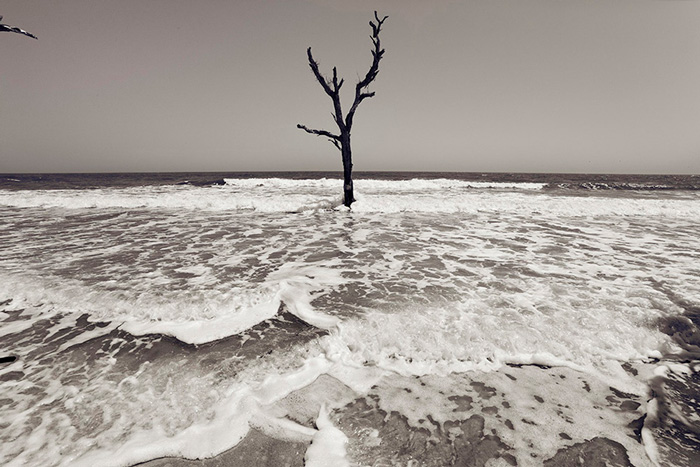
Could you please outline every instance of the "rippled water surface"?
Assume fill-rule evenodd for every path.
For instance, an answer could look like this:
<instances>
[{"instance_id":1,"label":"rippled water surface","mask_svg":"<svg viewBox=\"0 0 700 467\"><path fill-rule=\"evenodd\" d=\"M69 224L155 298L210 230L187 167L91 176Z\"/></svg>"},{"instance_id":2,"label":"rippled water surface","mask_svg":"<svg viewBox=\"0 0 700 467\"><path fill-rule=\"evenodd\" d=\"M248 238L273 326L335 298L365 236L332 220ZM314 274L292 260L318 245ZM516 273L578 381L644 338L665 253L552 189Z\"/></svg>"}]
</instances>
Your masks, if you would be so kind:
<instances>
[{"instance_id":1,"label":"rippled water surface","mask_svg":"<svg viewBox=\"0 0 700 467\"><path fill-rule=\"evenodd\" d=\"M329 441L325 451L344 449L345 459L357 465L458 464L461 438L471 432L502 465L540 465L563 448L601 436L622 446L634 465L683 464L697 459L693 437L700 425L682 396L653 399L678 381L688 395L697 390L697 311L700 304L700 194L693 190L582 189L546 181L359 180L352 212L340 206L338 180L228 179L223 186L164 185L0 189L0 356L8 360L0 365L0 462L6 465L128 465L166 455L196 458L218 454L237 444L252 429L286 442L309 443L321 429L322 417L303 415L301 406L322 400L331 427L347 438L342 449Z\"/></svg>"}]
</instances>

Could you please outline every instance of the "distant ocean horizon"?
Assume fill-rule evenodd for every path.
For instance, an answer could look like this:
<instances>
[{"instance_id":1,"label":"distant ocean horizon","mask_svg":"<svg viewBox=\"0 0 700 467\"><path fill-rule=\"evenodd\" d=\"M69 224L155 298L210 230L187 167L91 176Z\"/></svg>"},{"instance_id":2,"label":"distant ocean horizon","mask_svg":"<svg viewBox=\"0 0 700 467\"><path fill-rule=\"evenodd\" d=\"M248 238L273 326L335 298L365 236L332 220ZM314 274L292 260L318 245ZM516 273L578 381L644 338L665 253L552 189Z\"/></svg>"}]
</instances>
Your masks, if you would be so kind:
<instances>
[{"instance_id":1,"label":"distant ocean horizon","mask_svg":"<svg viewBox=\"0 0 700 467\"><path fill-rule=\"evenodd\" d=\"M109 172L59 173L0 173L0 189L75 189L95 187L124 187L144 185L189 184L196 185L222 184L224 178L243 179L259 178L263 179L278 178L295 180L304 179L342 179L342 171L184 171L180 172ZM373 179L380 180L443 179L467 181L545 183L550 188L591 189L663 190L700 190L700 174L662 174L578 173L492 172L414 171L354 171L353 178L357 180Z\"/></svg>"}]
</instances>

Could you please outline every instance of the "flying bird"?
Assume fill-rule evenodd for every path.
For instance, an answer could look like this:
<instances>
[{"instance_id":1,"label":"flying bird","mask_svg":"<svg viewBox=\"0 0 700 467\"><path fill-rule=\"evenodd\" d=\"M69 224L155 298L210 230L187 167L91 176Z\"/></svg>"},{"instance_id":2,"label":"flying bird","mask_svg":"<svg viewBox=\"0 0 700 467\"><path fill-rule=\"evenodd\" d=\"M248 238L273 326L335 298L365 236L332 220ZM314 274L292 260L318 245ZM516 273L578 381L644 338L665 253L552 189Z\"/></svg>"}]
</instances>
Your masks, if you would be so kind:
<instances>
[{"instance_id":1,"label":"flying bird","mask_svg":"<svg viewBox=\"0 0 700 467\"><path fill-rule=\"evenodd\" d=\"M31 37L35 39L39 39L36 36L26 31L19 28L8 26L10 25L4 24L0 24L0 32L12 32L22 34ZM2 21L3 16L0 16L0 21Z\"/></svg>"}]
</instances>

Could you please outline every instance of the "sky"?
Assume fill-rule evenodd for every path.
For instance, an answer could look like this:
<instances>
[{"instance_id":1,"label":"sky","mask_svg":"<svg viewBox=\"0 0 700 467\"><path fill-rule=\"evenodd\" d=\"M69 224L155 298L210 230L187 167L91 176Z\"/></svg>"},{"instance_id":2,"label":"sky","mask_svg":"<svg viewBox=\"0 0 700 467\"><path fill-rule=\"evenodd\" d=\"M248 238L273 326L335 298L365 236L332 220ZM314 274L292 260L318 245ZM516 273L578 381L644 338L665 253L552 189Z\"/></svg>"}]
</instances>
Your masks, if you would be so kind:
<instances>
[{"instance_id":1,"label":"sky","mask_svg":"<svg viewBox=\"0 0 700 467\"><path fill-rule=\"evenodd\" d=\"M386 52L372 89L376 96L363 102L357 111L351 137L355 171L654 173L700 174L700 0L180 0L1 0L0 11L4 23L33 32L40 40L13 33L0 33L0 172L340 171L340 152L329 142L296 129L296 123L335 132L331 101L314 79L305 56L310 45L325 75L336 65L349 93L371 65L370 20L375 9L388 17L380 36ZM345 110L350 106L352 95L344 94Z\"/></svg>"}]
</instances>

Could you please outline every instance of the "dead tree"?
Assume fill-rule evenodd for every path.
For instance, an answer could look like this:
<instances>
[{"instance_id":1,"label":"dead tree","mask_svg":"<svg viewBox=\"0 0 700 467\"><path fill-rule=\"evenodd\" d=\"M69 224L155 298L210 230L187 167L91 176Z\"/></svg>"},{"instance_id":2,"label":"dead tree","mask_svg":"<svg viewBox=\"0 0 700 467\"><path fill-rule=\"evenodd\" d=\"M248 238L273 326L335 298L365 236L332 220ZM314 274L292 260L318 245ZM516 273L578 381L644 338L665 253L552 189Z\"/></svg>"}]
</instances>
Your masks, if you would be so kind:
<instances>
[{"instance_id":1,"label":"dead tree","mask_svg":"<svg viewBox=\"0 0 700 467\"><path fill-rule=\"evenodd\" d=\"M39 39L36 36L26 31L19 28L10 26L6 24L0 24L0 32L11 32L25 35L35 39ZM1 21L3 17L1 15L0 17L0 21Z\"/></svg>"},{"instance_id":2,"label":"dead tree","mask_svg":"<svg viewBox=\"0 0 700 467\"><path fill-rule=\"evenodd\" d=\"M327 79L320 73L318 64L312 56L311 46L307 50L307 54L310 68L325 92L333 100L333 111L332 116L339 129L339 135L323 130L311 129L299 123L297 127L313 135L326 137L341 153L343 166L344 180L343 190L344 194L344 205L348 207L354 202L352 172L351 130L356 110L362 101L375 95L374 91L370 92L366 89L375 79L379 71L379 64L385 52L381 47L379 35L383 24L387 17L380 19L375 10L374 15L376 22L370 21L369 23L372 29L371 39L374 46L372 50L373 60L369 70L363 79L356 84L353 104L344 117L341 106L340 91L345 79L338 79L336 66L333 70L332 79Z\"/></svg>"}]
</instances>

